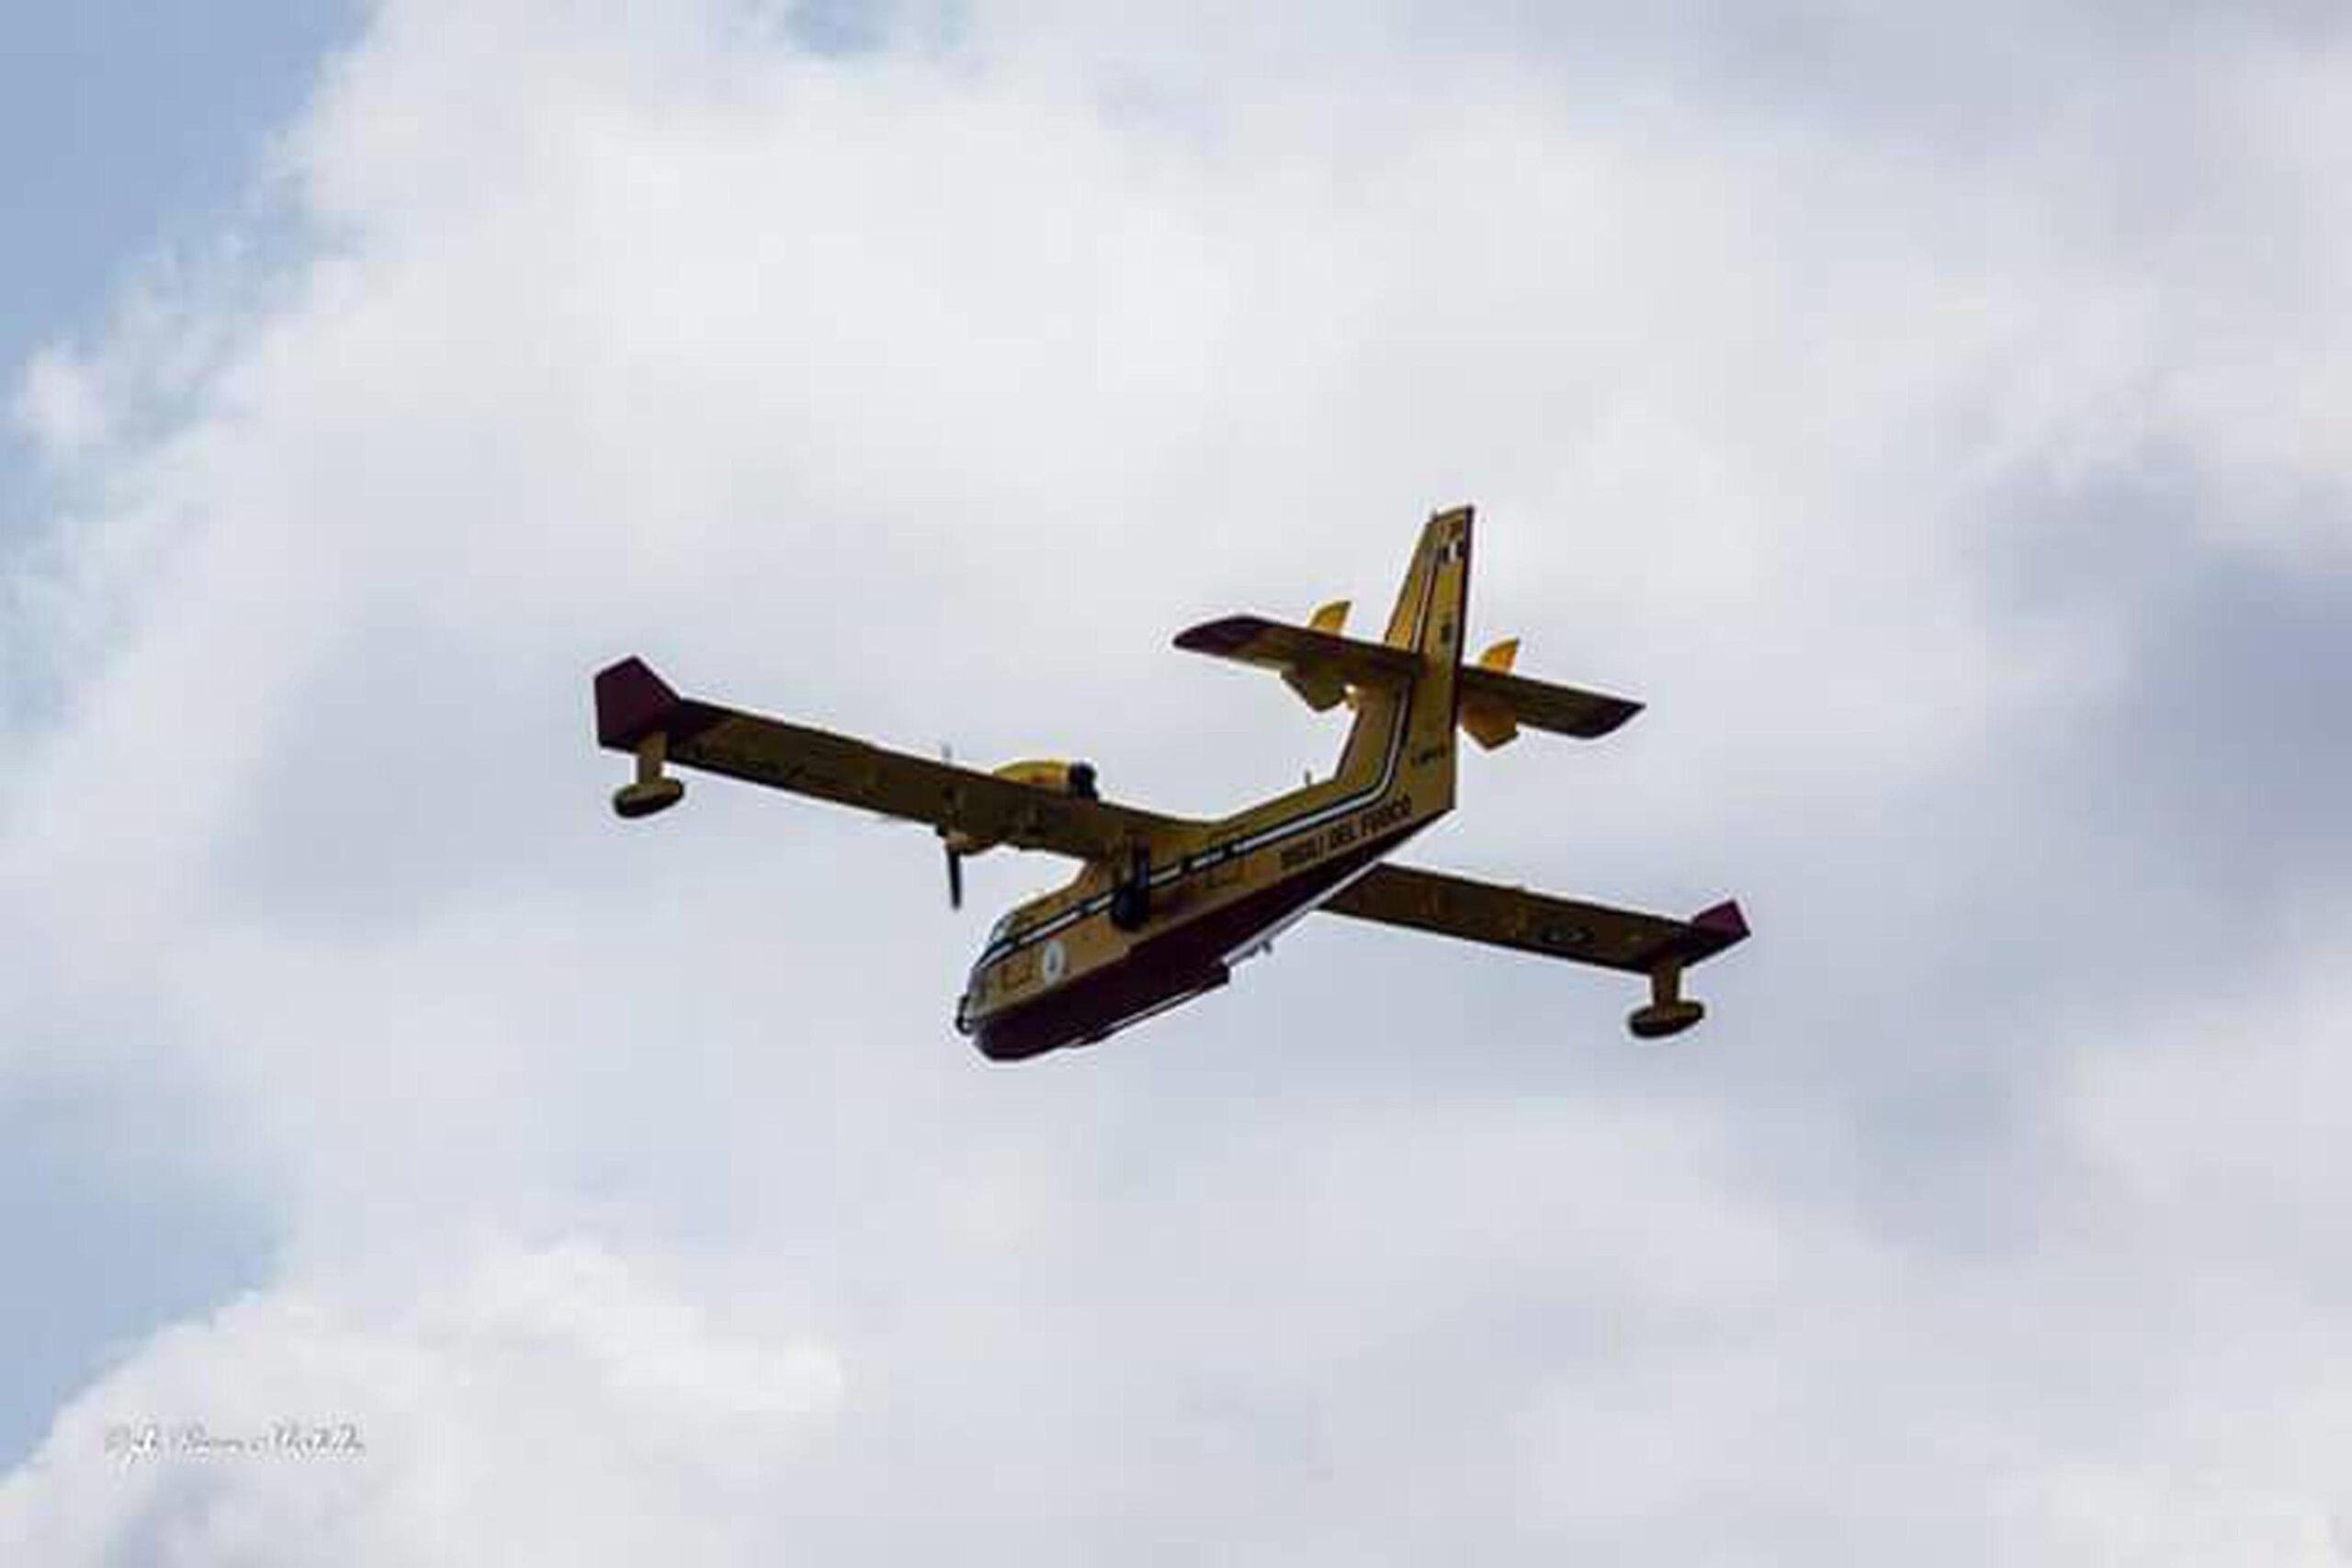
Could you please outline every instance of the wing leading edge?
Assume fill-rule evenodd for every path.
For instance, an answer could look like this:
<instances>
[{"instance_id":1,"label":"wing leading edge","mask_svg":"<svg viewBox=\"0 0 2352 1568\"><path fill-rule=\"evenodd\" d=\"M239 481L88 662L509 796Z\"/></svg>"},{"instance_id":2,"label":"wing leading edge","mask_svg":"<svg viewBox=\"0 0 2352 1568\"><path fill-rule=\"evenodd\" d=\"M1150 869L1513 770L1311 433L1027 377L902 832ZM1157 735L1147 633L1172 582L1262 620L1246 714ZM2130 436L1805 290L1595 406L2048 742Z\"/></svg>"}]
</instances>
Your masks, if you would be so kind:
<instances>
[{"instance_id":1,"label":"wing leading edge","mask_svg":"<svg viewBox=\"0 0 2352 1568\"><path fill-rule=\"evenodd\" d=\"M1648 974L1662 963L1693 964L1732 946L1748 933L1736 902L1724 902L1686 921L1392 864L1384 864L1321 906L1327 912L1638 974Z\"/></svg>"},{"instance_id":2,"label":"wing leading edge","mask_svg":"<svg viewBox=\"0 0 2352 1568\"><path fill-rule=\"evenodd\" d=\"M661 760L961 833L976 841L1002 843L1088 860L1112 860L1128 846L1182 829L1178 819L887 750L852 738L681 696L641 661L632 657L598 672L594 683L598 741L607 749L639 753L641 770L649 749Z\"/></svg>"},{"instance_id":3,"label":"wing leading edge","mask_svg":"<svg viewBox=\"0 0 2352 1568\"><path fill-rule=\"evenodd\" d=\"M1629 1020L1635 1032L1649 1038L1680 1031L1704 1015L1698 1003L1679 998L1681 970L1737 943L1749 931L1736 902L1725 901L1685 920L1565 898L1386 863L1341 891L1320 908L1348 917L1645 976L1652 981L1652 1001Z\"/></svg>"}]
</instances>

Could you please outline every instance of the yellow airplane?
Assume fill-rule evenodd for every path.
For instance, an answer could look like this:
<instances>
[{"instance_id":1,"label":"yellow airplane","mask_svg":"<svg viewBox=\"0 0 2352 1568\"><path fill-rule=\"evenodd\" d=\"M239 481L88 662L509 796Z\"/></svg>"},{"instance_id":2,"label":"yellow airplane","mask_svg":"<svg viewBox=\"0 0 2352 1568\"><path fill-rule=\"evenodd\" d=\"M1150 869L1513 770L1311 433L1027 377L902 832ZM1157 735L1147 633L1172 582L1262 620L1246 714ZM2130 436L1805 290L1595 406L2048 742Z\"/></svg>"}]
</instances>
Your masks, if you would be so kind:
<instances>
[{"instance_id":1,"label":"yellow airplane","mask_svg":"<svg viewBox=\"0 0 2352 1568\"><path fill-rule=\"evenodd\" d=\"M1515 639L1496 644L1471 664L1461 658L1473 513L1463 506L1428 522L1380 642L1344 637L1345 602L1323 605L1303 627L1245 615L1210 621L1178 635L1177 647L1270 669L1317 711L1347 702L1355 714L1334 776L1212 821L1173 818L1102 800L1089 763L1029 761L982 773L679 695L637 658L609 666L594 681L599 743L636 756L636 776L613 797L621 817L642 818L678 803L684 785L664 771L673 762L931 825L945 841L951 900L960 905L962 858L1001 845L1060 853L1081 863L1074 881L1013 908L992 926L956 1009L956 1026L992 1059L1010 1060L1090 1043L1227 983L1232 964L1269 948L1272 936L1315 909L1646 976L1651 996L1627 1021L1636 1037L1671 1036L1700 1021L1704 1008L1679 994L1683 970L1743 939L1748 927L1733 901L1682 921L1384 863L1399 846L1454 807L1456 726L1489 750L1511 740L1522 727L1589 739L1608 734L1639 711L1639 703L1514 676Z\"/></svg>"}]
</instances>

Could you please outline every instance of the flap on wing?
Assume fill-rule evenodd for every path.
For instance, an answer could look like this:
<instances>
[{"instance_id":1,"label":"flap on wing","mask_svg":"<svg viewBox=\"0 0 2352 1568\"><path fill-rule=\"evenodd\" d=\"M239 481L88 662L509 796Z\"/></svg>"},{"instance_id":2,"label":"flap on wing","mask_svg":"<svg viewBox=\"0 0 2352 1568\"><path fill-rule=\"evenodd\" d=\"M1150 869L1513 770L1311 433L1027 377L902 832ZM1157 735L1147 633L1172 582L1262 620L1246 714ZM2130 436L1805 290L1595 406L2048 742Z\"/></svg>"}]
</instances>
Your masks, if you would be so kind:
<instances>
[{"instance_id":1,"label":"flap on wing","mask_svg":"<svg viewBox=\"0 0 2352 1568\"><path fill-rule=\"evenodd\" d=\"M1237 615L1204 623L1180 633L1173 641L1178 648L1283 671L1310 702L1327 707L1330 702L1317 703L1317 695L1327 693L1336 702L1340 687L1408 684L1419 671L1419 658L1410 650L1249 615ZM1331 620L1329 606L1317 615L1318 622Z\"/></svg>"},{"instance_id":2,"label":"flap on wing","mask_svg":"<svg viewBox=\"0 0 2352 1568\"><path fill-rule=\"evenodd\" d=\"M1744 940L1749 931L1736 902L1721 903L1686 921L1390 864L1378 867L1320 907L1332 913L1634 973L1649 974L1663 964L1689 965Z\"/></svg>"},{"instance_id":3,"label":"flap on wing","mask_svg":"<svg viewBox=\"0 0 2352 1568\"><path fill-rule=\"evenodd\" d=\"M1082 859L1112 859L1136 840L1163 838L1186 827L1175 818L871 745L855 739L680 696L641 662L632 658L601 671L594 681L599 743L624 751L657 730L665 737L668 761L934 826L978 840L1053 852Z\"/></svg>"},{"instance_id":4,"label":"flap on wing","mask_svg":"<svg viewBox=\"0 0 2352 1568\"><path fill-rule=\"evenodd\" d=\"M1643 709L1641 702L1511 675L1502 668L1481 664L1464 664L1459 674L1460 701L1464 713L1479 720L1472 734L1487 745L1499 744L1521 726L1587 739L1608 735ZM1481 728L1501 735L1499 739L1488 740Z\"/></svg>"}]
</instances>

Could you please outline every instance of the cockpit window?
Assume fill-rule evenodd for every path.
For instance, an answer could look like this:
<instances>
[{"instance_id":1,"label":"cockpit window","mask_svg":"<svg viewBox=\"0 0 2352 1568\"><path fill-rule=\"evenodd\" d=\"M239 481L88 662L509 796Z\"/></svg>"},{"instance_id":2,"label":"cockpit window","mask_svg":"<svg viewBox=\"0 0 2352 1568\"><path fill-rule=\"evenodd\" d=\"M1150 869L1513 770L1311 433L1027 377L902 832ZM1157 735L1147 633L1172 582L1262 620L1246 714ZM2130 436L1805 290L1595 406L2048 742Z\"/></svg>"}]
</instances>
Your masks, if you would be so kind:
<instances>
[{"instance_id":1,"label":"cockpit window","mask_svg":"<svg viewBox=\"0 0 2352 1568\"><path fill-rule=\"evenodd\" d=\"M979 953L975 958L967 983L967 989L978 983L981 971L1001 942L1013 931L1017 925L1016 911L1001 916L991 927Z\"/></svg>"}]
</instances>

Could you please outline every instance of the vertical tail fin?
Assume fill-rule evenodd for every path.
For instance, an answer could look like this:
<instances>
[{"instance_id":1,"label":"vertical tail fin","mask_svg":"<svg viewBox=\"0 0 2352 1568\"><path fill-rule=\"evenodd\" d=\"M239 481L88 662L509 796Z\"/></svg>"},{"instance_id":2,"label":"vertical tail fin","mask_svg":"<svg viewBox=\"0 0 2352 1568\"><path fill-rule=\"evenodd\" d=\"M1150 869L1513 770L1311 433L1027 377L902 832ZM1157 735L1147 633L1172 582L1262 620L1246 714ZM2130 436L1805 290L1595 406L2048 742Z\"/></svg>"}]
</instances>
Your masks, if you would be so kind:
<instances>
[{"instance_id":1,"label":"vertical tail fin","mask_svg":"<svg viewBox=\"0 0 2352 1568\"><path fill-rule=\"evenodd\" d=\"M1412 649L1421 656L1423 669L1408 688L1359 691L1356 715L1341 758L1339 776L1352 782L1387 781L1391 791L1401 789L1412 795L1415 816L1450 807L1453 800L1456 673L1464 637L1473 520L1472 508L1464 506L1435 514L1424 527L1382 639L1389 646Z\"/></svg>"}]
</instances>

